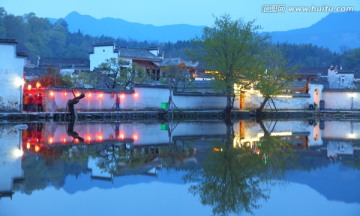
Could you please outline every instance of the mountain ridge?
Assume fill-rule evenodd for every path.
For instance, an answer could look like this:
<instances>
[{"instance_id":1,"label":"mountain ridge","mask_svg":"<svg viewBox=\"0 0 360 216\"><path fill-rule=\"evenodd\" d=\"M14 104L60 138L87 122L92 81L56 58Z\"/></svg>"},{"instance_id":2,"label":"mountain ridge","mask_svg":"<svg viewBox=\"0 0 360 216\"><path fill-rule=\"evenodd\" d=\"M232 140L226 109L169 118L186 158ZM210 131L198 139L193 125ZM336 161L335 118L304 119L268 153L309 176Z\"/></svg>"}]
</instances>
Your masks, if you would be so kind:
<instances>
[{"instance_id":1,"label":"mountain ridge","mask_svg":"<svg viewBox=\"0 0 360 216\"><path fill-rule=\"evenodd\" d=\"M196 37L200 37L204 26L197 26L186 24L180 24L157 26L150 24L143 24L135 22L131 22L118 18L104 17L106 18L97 19L89 15L83 15L75 11L67 15L64 19L67 23L70 32L76 32L80 30L82 33L94 36L107 36L115 38L129 39L143 41L166 42L173 42L186 40L190 40ZM308 27L284 31L262 32L262 34L269 34L274 42L299 44L310 43L318 46L327 48L333 51L338 52L344 49L351 49L360 47L360 22L357 23L353 20L360 20L360 11L354 12L331 13L317 22ZM57 20L49 18L53 22Z\"/></svg>"}]
</instances>

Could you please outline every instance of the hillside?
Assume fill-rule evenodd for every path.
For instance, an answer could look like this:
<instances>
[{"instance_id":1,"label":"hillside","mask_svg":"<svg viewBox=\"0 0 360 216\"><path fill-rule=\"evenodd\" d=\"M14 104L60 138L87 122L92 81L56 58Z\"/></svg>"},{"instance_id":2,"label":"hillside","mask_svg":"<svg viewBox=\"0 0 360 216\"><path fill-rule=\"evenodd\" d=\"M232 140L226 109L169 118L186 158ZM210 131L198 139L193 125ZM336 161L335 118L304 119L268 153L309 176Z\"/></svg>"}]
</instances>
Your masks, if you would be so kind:
<instances>
[{"instance_id":1,"label":"hillside","mask_svg":"<svg viewBox=\"0 0 360 216\"><path fill-rule=\"evenodd\" d=\"M168 42L175 42L181 40L189 40L200 35L204 26L195 26L182 24L176 25L158 26L129 22L121 19L109 18L96 19L87 15L82 15L76 12L72 12L64 18L68 24L69 32L76 32L79 30L85 34L93 36L99 36L103 35L115 38L130 39L141 41ZM318 46L328 48L334 51L341 51L342 48L356 48L360 47L360 22L353 22L360 19L360 12L349 12L347 13L332 13L327 16L318 22L307 28L297 29L286 31L268 32L272 37L274 42L285 42L298 44L305 43L311 43ZM54 23L55 19L49 19Z\"/></svg>"},{"instance_id":2,"label":"hillside","mask_svg":"<svg viewBox=\"0 0 360 216\"><path fill-rule=\"evenodd\" d=\"M79 30L84 33L94 36L99 36L103 35L112 37L114 38L131 39L142 41L150 41L169 42L167 41L174 42L180 40L189 40L193 38L197 35L200 36L202 31L203 27L199 26L194 26L182 24L176 25L159 26L140 24L141 23L128 22L122 19L108 18L96 19L90 16L86 15L82 15L76 12L72 12L64 18L68 24L69 32L75 32Z\"/></svg>"},{"instance_id":3,"label":"hillside","mask_svg":"<svg viewBox=\"0 0 360 216\"><path fill-rule=\"evenodd\" d=\"M269 32L274 42L286 42L299 44L302 43L312 43L312 44L328 48L334 51L341 51L342 48L360 48L360 22L356 22L356 20L360 20L360 12L349 12L347 13L332 13L327 16L316 23L307 28L298 29L286 31L273 32Z\"/></svg>"}]
</instances>

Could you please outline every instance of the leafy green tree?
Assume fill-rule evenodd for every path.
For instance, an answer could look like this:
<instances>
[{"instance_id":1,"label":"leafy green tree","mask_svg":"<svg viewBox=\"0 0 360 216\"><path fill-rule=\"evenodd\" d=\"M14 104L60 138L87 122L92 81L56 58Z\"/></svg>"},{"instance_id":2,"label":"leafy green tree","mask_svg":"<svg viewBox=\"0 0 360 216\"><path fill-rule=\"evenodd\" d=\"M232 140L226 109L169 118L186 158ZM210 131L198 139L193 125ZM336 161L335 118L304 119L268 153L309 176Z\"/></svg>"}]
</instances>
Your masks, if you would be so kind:
<instances>
[{"instance_id":1,"label":"leafy green tree","mask_svg":"<svg viewBox=\"0 0 360 216\"><path fill-rule=\"evenodd\" d=\"M344 53L344 56L343 65L345 69L356 70L360 70L360 48L356 48L358 49L351 50Z\"/></svg>"},{"instance_id":2,"label":"leafy green tree","mask_svg":"<svg viewBox=\"0 0 360 216\"><path fill-rule=\"evenodd\" d=\"M295 80L296 76L296 67L291 67L293 68L288 67L287 63L281 52L273 48L269 48L262 53L264 56L262 59L262 69L263 73L259 73L254 81L256 84L256 88L262 94L263 100L257 110L257 113L261 113L268 102L271 101L275 109L274 96L287 91L291 87L291 83Z\"/></svg>"},{"instance_id":3,"label":"leafy green tree","mask_svg":"<svg viewBox=\"0 0 360 216\"><path fill-rule=\"evenodd\" d=\"M169 65L171 66L164 67L163 70L160 81L168 87L169 93L169 98L168 103L170 107L169 107L172 112L175 105L173 101L173 96L174 92L180 92L190 88L192 83L191 82L190 76L191 76L189 71L185 68L177 65Z\"/></svg>"},{"instance_id":4,"label":"leafy green tree","mask_svg":"<svg viewBox=\"0 0 360 216\"><path fill-rule=\"evenodd\" d=\"M126 61L122 59L111 58L100 64L95 70L101 72L105 81L105 84L107 87L112 89L117 87L124 88L132 88L134 84L139 83L144 83L151 80L151 76L142 68L138 64L134 63L130 64Z\"/></svg>"},{"instance_id":5,"label":"leafy green tree","mask_svg":"<svg viewBox=\"0 0 360 216\"><path fill-rule=\"evenodd\" d=\"M261 52L261 47L269 38L265 36L261 36L258 34L259 26L255 25L253 21L249 22L245 22L241 20L232 20L229 15L225 15L215 19L215 24L211 27L205 27L200 42L201 50L195 54L201 61L205 63L207 67L217 72L215 75L215 85L220 90L225 93L227 99L225 111L227 113L231 112L235 99L234 84L239 84L248 85L249 83L242 80L244 77L251 80L259 70L259 55Z\"/></svg>"}]
</instances>

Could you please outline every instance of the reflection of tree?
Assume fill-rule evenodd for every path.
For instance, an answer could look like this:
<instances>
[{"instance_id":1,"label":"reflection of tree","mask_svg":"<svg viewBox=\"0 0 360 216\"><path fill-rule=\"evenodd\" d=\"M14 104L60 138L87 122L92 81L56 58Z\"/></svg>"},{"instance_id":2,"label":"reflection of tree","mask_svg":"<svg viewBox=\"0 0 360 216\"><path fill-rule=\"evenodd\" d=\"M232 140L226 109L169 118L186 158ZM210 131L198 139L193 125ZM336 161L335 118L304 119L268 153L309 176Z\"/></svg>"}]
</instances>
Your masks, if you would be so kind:
<instances>
[{"instance_id":1,"label":"reflection of tree","mask_svg":"<svg viewBox=\"0 0 360 216\"><path fill-rule=\"evenodd\" d=\"M184 177L187 182L197 182L189 188L193 194L199 194L202 204L213 206L213 213L217 215L226 215L230 213L240 214L242 212L252 213L253 210L259 208L259 201L269 199L268 190L266 186L269 182L270 178L281 175L284 170L284 166L288 159L284 142L279 139L269 136L264 136L256 148L249 146L243 146L236 148L233 147L232 127L228 127L228 136L225 140L213 142L211 146L214 151L210 151L204 163L203 169L192 171Z\"/></svg>"}]
</instances>

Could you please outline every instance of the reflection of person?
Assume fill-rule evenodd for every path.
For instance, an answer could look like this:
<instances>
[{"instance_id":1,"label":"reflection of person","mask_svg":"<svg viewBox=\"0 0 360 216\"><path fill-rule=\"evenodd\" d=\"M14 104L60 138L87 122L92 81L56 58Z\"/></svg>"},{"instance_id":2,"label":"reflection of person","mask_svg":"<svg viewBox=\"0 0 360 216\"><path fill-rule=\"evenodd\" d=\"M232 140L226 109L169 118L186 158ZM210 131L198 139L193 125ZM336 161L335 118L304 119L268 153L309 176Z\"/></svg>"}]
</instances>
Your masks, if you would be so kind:
<instances>
[{"instance_id":1,"label":"reflection of person","mask_svg":"<svg viewBox=\"0 0 360 216\"><path fill-rule=\"evenodd\" d=\"M116 97L115 103L116 107L116 111L120 111L120 98L118 94Z\"/></svg>"},{"instance_id":2,"label":"reflection of person","mask_svg":"<svg viewBox=\"0 0 360 216\"><path fill-rule=\"evenodd\" d=\"M36 100L37 106L37 111L39 112L43 112L43 107L42 103L43 97L42 98L41 93L39 93L36 99L38 100Z\"/></svg>"}]
</instances>

